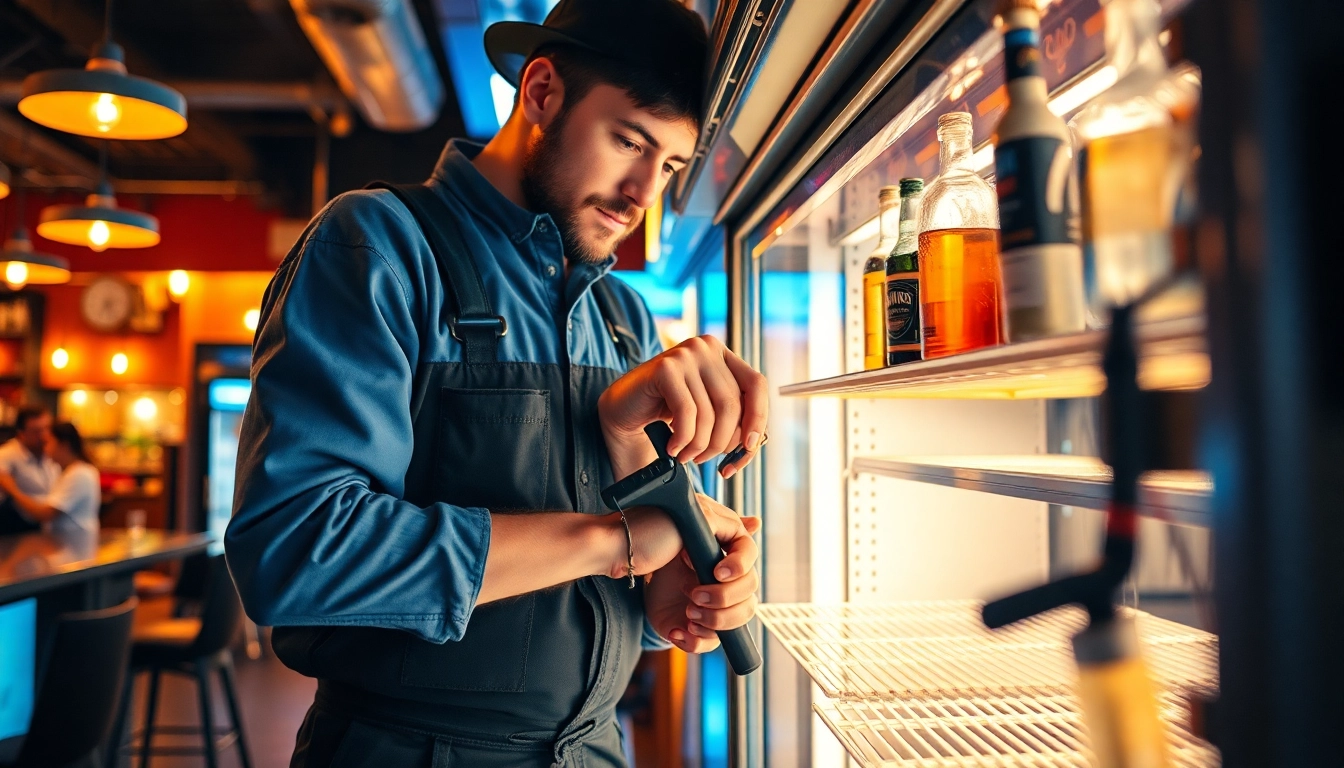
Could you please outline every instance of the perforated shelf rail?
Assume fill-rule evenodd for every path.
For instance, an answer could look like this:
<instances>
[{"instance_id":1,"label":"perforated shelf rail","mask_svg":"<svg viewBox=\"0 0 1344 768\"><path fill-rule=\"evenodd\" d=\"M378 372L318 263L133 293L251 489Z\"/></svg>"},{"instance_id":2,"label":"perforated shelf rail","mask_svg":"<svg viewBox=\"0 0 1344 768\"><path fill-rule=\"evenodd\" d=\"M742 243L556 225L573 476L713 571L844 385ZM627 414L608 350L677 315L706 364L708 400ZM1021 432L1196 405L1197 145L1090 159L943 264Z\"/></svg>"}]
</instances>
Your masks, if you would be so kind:
<instances>
[{"instance_id":1,"label":"perforated shelf rail","mask_svg":"<svg viewBox=\"0 0 1344 768\"><path fill-rule=\"evenodd\" d=\"M980 621L981 601L962 600L882 604L766 604L759 611L765 624L831 700L816 704L816 710L854 758L866 766L1088 766L1086 736L1073 692L1077 673L1068 639L1085 625L1085 613L1075 607L1057 610L993 632ZM1217 644L1215 636L1138 611L1121 610L1135 617L1149 667L1163 694L1163 708L1175 766L1217 766L1217 752L1187 733L1180 695L1188 689L1210 691L1217 686Z\"/></svg>"}]
</instances>

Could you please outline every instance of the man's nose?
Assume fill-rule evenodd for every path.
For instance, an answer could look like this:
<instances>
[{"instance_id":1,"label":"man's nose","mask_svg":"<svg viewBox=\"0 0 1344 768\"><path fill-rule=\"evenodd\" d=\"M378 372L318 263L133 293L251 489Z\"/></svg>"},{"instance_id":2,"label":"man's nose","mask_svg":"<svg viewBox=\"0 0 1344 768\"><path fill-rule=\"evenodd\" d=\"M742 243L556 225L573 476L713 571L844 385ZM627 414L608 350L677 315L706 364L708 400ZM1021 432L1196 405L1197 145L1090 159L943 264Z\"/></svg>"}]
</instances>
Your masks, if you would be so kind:
<instances>
[{"instance_id":1,"label":"man's nose","mask_svg":"<svg viewBox=\"0 0 1344 768\"><path fill-rule=\"evenodd\" d=\"M660 192L659 177L656 170L649 171L642 165L632 172L623 185L622 192L631 203L643 210L647 210L653 206Z\"/></svg>"}]
</instances>

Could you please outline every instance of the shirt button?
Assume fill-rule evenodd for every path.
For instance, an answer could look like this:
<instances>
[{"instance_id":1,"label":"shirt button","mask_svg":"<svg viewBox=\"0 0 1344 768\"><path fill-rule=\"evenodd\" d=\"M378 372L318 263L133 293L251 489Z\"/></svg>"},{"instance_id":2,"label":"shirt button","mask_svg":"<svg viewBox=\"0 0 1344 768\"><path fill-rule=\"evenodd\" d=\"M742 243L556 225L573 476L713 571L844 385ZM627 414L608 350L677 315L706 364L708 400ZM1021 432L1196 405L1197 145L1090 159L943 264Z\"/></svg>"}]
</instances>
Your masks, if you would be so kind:
<instances>
[{"instance_id":1,"label":"shirt button","mask_svg":"<svg viewBox=\"0 0 1344 768\"><path fill-rule=\"evenodd\" d=\"M537 227L538 231L545 234L548 230L548 225L544 222L540 222Z\"/></svg>"},{"instance_id":2,"label":"shirt button","mask_svg":"<svg viewBox=\"0 0 1344 768\"><path fill-rule=\"evenodd\" d=\"M572 324L572 320L568 320L570 321L567 321L567 329L571 331L572 331L573 326Z\"/></svg>"},{"instance_id":3,"label":"shirt button","mask_svg":"<svg viewBox=\"0 0 1344 768\"><path fill-rule=\"evenodd\" d=\"M589 476L586 470L581 472L580 479L581 483L585 486L589 484Z\"/></svg>"},{"instance_id":4,"label":"shirt button","mask_svg":"<svg viewBox=\"0 0 1344 768\"><path fill-rule=\"evenodd\" d=\"M554 277L557 273L557 269L555 265L547 265L546 270L548 276Z\"/></svg>"}]
</instances>

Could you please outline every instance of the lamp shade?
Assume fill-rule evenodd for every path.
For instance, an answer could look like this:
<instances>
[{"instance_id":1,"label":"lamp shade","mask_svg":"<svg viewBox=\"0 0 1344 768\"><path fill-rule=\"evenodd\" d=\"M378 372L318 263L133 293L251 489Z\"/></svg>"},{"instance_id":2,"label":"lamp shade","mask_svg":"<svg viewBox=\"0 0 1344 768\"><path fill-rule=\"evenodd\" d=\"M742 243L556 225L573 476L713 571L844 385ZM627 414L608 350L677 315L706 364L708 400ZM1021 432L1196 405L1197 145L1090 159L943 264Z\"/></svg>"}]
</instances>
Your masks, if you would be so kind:
<instances>
[{"instance_id":1,"label":"lamp shade","mask_svg":"<svg viewBox=\"0 0 1344 768\"><path fill-rule=\"evenodd\" d=\"M68 261L60 257L35 251L26 231L21 226L4 245L4 249L0 256L0 269L4 270L6 281L12 284L59 284L68 282L71 278ZM23 280L9 279L22 274Z\"/></svg>"},{"instance_id":2,"label":"lamp shade","mask_svg":"<svg viewBox=\"0 0 1344 768\"><path fill-rule=\"evenodd\" d=\"M69 133L97 138L135 140L162 139L180 135L187 127L185 98L175 90L155 81L127 74L122 48L108 40L99 44L84 70L70 69L48 70L32 74L24 80L18 108L23 115L44 126Z\"/></svg>"},{"instance_id":3,"label":"lamp shade","mask_svg":"<svg viewBox=\"0 0 1344 768\"><path fill-rule=\"evenodd\" d=\"M37 231L40 236L58 242L74 245L83 245L100 252L109 248L142 248L156 246L160 241L158 220L152 215L118 208L110 186L105 181L95 193L87 198L85 205L55 205L46 207L41 213Z\"/></svg>"}]
</instances>

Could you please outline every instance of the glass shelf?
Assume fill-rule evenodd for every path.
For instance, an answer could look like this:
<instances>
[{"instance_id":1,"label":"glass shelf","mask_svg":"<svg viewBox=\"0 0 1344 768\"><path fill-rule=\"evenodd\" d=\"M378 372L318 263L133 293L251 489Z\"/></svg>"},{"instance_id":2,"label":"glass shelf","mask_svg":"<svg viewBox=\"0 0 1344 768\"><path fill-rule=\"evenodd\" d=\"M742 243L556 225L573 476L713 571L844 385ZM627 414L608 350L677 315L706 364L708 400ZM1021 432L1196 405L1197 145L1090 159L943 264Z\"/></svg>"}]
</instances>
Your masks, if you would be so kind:
<instances>
[{"instance_id":1,"label":"glass shelf","mask_svg":"<svg viewBox=\"0 0 1344 768\"><path fill-rule=\"evenodd\" d=\"M1107 331L1089 331L1081 333L984 349L959 355L781 386L781 396L827 396L847 398L1050 399L1092 397L1100 394L1106 385L1100 364ZM1140 348L1139 382L1144 389L1185 390L1202 388L1209 382L1210 368L1205 342L1202 301L1196 289L1189 285L1142 308L1135 331Z\"/></svg>"},{"instance_id":2,"label":"glass shelf","mask_svg":"<svg viewBox=\"0 0 1344 768\"><path fill-rule=\"evenodd\" d=\"M1099 459L1065 455L1021 456L857 457L851 464L852 471L1068 506L1102 510L1107 507L1110 496L1111 469ZM1147 473L1141 478L1139 514L1167 522L1208 528L1213 485L1209 474L1197 471L1164 471Z\"/></svg>"}]
</instances>

